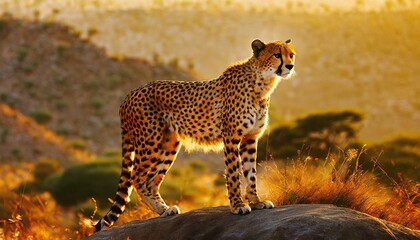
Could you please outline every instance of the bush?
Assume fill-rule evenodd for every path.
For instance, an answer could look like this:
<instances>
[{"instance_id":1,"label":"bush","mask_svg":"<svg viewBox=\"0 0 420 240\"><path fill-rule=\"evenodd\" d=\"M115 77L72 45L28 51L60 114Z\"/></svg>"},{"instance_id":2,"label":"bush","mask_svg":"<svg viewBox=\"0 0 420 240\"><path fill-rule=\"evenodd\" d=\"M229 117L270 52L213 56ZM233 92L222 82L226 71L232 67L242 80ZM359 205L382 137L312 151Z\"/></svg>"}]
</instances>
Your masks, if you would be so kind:
<instances>
[{"instance_id":1,"label":"bush","mask_svg":"<svg viewBox=\"0 0 420 240\"><path fill-rule=\"evenodd\" d=\"M98 96L94 96L89 99L89 105L94 109L98 110L102 108L104 100L103 99L101 96L97 95Z\"/></svg>"},{"instance_id":2,"label":"bush","mask_svg":"<svg viewBox=\"0 0 420 240\"><path fill-rule=\"evenodd\" d=\"M101 86L101 81L98 79L90 79L88 80L82 84L82 86L84 90L88 90L90 91L95 90Z\"/></svg>"},{"instance_id":3,"label":"bush","mask_svg":"<svg viewBox=\"0 0 420 240\"><path fill-rule=\"evenodd\" d=\"M46 185L57 202L63 206L67 207L76 205L84 202L92 197L96 199L97 203L100 208L109 207L107 199L110 198L114 198L118 181L119 179L121 166L116 162L97 162L95 163L83 164L66 169L61 176L50 177L47 181Z\"/></svg>"},{"instance_id":4,"label":"bush","mask_svg":"<svg viewBox=\"0 0 420 240\"><path fill-rule=\"evenodd\" d=\"M29 116L34 119L37 123L44 125L51 121L52 117L52 114L49 112L45 110L37 110L29 113Z\"/></svg>"},{"instance_id":5,"label":"bush","mask_svg":"<svg viewBox=\"0 0 420 240\"><path fill-rule=\"evenodd\" d=\"M199 160L194 160L196 161L193 161L189 164L191 169L196 172L205 172L207 170L207 166L204 162Z\"/></svg>"},{"instance_id":6,"label":"bush","mask_svg":"<svg viewBox=\"0 0 420 240\"><path fill-rule=\"evenodd\" d=\"M56 108L56 109L61 110L65 109L69 106L68 102L64 99L59 99L55 101L54 104Z\"/></svg>"},{"instance_id":7,"label":"bush","mask_svg":"<svg viewBox=\"0 0 420 240\"><path fill-rule=\"evenodd\" d=\"M59 41L55 42L55 47L56 51L59 56L62 56L65 52L66 51L71 48L71 43L70 43L66 41Z\"/></svg>"},{"instance_id":8,"label":"bush","mask_svg":"<svg viewBox=\"0 0 420 240\"><path fill-rule=\"evenodd\" d=\"M71 130L67 128L64 127L56 129L56 133L60 135L67 136L70 134Z\"/></svg>"},{"instance_id":9,"label":"bush","mask_svg":"<svg viewBox=\"0 0 420 240\"><path fill-rule=\"evenodd\" d=\"M366 169L371 168L376 164L380 164L383 169L389 176L383 175L385 174L377 169L376 174L384 180L391 178L403 181L405 177L407 177L417 182L420 182L420 137L415 137L403 136L381 143L375 144L368 149L367 154L363 157L363 161L367 163L362 166ZM375 159L377 160L373 163L368 160Z\"/></svg>"},{"instance_id":10,"label":"bush","mask_svg":"<svg viewBox=\"0 0 420 240\"><path fill-rule=\"evenodd\" d=\"M60 165L58 161L54 159L41 159L35 166L33 174L35 179L35 182L39 183L43 183L47 178L53 174L56 174L60 169Z\"/></svg>"},{"instance_id":11,"label":"bush","mask_svg":"<svg viewBox=\"0 0 420 240\"><path fill-rule=\"evenodd\" d=\"M77 139L70 142L71 149L72 148L76 150L82 150L80 151L86 150L87 146L86 140L85 142L83 139Z\"/></svg>"},{"instance_id":12,"label":"bush","mask_svg":"<svg viewBox=\"0 0 420 240\"><path fill-rule=\"evenodd\" d=\"M16 60L20 63L22 63L26 58L29 52L29 49L25 47L21 47L16 50Z\"/></svg>"},{"instance_id":13,"label":"bush","mask_svg":"<svg viewBox=\"0 0 420 240\"><path fill-rule=\"evenodd\" d=\"M24 64L22 64L21 68L24 72L29 74L30 73L31 73L37 68L38 64L36 61L32 61L28 62Z\"/></svg>"},{"instance_id":14,"label":"bush","mask_svg":"<svg viewBox=\"0 0 420 240\"><path fill-rule=\"evenodd\" d=\"M7 139L9 135L9 128L5 126L3 127L4 126L0 126L0 143L5 144Z\"/></svg>"},{"instance_id":15,"label":"bush","mask_svg":"<svg viewBox=\"0 0 420 240\"><path fill-rule=\"evenodd\" d=\"M119 75L114 74L108 77L108 86L110 89L114 89L120 86L124 81L124 79Z\"/></svg>"}]
</instances>

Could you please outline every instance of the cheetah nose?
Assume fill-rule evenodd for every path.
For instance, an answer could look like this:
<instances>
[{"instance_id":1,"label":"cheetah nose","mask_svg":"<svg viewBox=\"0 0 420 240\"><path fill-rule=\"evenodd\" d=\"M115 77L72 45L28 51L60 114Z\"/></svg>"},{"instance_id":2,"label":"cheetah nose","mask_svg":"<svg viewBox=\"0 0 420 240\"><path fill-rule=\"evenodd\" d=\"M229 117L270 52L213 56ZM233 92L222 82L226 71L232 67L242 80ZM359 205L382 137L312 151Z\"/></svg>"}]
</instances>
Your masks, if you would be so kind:
<instances>
[{"instance_id":1,"label":"cheetah nose","mask_svg":"<svg viewBox=\"0 0 420 240\"><path fill-rule=\"evenodd\" d=\"M291 69L295 66L292 64L289 64L285 65L286 68L290 70L293 70Z\"/></svg>"}]
</instances>

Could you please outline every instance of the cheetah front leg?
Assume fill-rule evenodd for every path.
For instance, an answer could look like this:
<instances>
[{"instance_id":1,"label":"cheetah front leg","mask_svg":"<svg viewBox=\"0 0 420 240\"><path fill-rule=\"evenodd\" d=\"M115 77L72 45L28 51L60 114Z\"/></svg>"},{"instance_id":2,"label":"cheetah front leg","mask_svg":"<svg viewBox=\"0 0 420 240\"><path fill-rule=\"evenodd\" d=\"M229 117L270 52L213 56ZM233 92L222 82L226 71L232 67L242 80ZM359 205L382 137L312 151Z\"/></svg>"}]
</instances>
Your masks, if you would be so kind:
<instances>
[{"instance_id":1,"label":"cheetah front leg","mask_svg":"<svg viewBox=\"0 0 420 240\"><path fill-rule=\"evenodd\" d=\"M225 163L226 167L225 174L227 188L228 192L228 196L230 203L230 209L233 214L246 214L251 212L251 208L243 202L241 197L240 186L240 169L241 171L240 165L239 148L240 138L224 138L224 145Z\"/></svg>"},{"instance_id":2,"label":"cheetah front leg","mask_svg":"<svg viewBox=\"0 0 420 240\"><path fill-rule=\"evenodd\" d=\"M252 209L258 209L273 208L274 206L271 201L261 201L257 193L256 185L257 181L256 176L256 171L257 149L257 136L247 136L242 139L240 146L240 153L242 162L243 174L246 180L247 185L246 188L246 197Z\"/></svg>"}]
</instances>

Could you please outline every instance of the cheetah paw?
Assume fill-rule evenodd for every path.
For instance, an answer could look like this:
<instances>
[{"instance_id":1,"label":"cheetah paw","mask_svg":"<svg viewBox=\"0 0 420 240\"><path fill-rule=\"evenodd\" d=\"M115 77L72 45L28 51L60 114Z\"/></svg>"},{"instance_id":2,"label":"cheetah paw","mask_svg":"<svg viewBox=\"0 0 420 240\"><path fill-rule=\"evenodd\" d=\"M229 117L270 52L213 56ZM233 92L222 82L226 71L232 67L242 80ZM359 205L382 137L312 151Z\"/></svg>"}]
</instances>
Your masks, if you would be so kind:
<instances>
[{"instance_id":1,"label":"cheetah paw","mask_svg":"<svg viewBox=\"0 0 420 240\"><path fill-rule=\"evenodd\" d=\"M176 215L181 213L181 212L178 206L174 205L176 206L169 207L169 208L165 210L166 211L159 216L163 217Z\"/></svg>"},{"instance_id":2,"label":"cheetah paw","mask_svg":"<svg viewBox=\"0 0 420 240\"><path fill-rule=\"evenodd\" d=\"M259 202L250 204L252 210L253 209L259 210L262 209L270 209L274 207L273 203L270 201L263 201Z\"/></svg>"},{"instance_id":3,"label":"cheetah paw","mask_svg":"<svg viewBox=\"0 0 420 240\"><path fill-rule=\"evenodd\" d=\"M243 204L238 204L233 207L231 207L231 212L234 214L238 214L243 215L247 214L251 212L251 208L247 205Z\"/></svg>"}]
</instances>

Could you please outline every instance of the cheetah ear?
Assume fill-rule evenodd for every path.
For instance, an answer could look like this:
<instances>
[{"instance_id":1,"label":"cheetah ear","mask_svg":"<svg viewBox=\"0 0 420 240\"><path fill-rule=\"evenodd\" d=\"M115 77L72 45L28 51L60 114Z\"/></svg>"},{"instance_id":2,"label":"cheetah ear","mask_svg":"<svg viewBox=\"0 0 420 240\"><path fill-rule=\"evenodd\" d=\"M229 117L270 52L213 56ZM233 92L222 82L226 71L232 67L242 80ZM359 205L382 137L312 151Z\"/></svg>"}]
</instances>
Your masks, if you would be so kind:
<instances>
[{"instance_id":1,"label":"cheetah ear","mask_svg":"<svg viewBox=\"0 0 420 240\"><path fill-rule=\"evenodd\" d=\"M253 50L254 56L258 58L259 55L261 51L265 48L265 44L263 42L258 39L257 39L253 41L251 45Z\"/></svg>"},{"instance_id":2,"label":"cheetah ear","mask_svg":"<svg viewBox=\"0 0 420 240\"><path fill-rule=\"evenodd\" d=\"M287 44L288 44L292 42L292 41L293 40L289 39L284 42Z\"/></svg>"}]
</instances>

